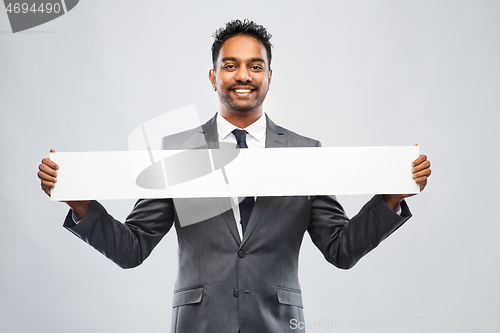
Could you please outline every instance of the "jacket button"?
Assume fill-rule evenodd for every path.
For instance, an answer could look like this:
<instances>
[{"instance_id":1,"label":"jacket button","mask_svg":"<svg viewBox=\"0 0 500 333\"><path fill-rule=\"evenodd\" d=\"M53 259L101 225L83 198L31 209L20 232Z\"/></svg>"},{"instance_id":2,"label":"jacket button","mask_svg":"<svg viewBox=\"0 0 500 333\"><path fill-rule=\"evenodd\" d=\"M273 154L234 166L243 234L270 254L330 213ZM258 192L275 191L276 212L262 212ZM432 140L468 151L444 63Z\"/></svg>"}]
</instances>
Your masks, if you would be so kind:
<instances>
[{"instance_id":1,"label":"jacket button","mask_svg":"<svg viewBox=\"0 0 500 333\"><path fill-rule=\"evenodd\" d=\"M239 295L239 290L238 289L234 289L233 292L233 296L238 297Z\"/></svg>"},{"instance_id":2,"label":"jacket button","mask_svg":"<svg viewBox=\"0 0 500 333\"><path fill-rule=\"evenodd\" d=\"M238 252L238 256L241 258L245 257L246 254L245 251L241 250Z\"/></svg>"}]
</instances>

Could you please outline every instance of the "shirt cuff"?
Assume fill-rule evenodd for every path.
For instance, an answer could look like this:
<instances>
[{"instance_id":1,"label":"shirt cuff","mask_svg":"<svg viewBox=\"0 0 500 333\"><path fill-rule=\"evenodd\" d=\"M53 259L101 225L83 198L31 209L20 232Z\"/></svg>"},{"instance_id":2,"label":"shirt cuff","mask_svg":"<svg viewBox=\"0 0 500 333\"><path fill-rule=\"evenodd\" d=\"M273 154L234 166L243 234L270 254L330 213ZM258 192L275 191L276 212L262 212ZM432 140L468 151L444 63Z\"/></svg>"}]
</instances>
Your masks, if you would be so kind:
<instances>
[{"instance_id":1,"label":"shirt cuff","mask_svg":"<svg viewBox=\"0 0 500 333\"><path fill-rule=\"evenodd\" d=\"M395 213L401 216L402 210L401 205L399 202L398 204L394 211L395 211ZM75 215L72 216L76 217ZM77 223L76 221L75 223Z\"/></svg>"},{"instance_id":2,"label":"shirt cuff","mask_svg":"<svg viewBox=\"0 0 500 333\"><path fill-rule=\"evenodd\" d=\"M72 212L72 218L74 223L77 224L82 220L79 220L75 213L74 212L73 210Z\"/></svg>"}]
</instances>

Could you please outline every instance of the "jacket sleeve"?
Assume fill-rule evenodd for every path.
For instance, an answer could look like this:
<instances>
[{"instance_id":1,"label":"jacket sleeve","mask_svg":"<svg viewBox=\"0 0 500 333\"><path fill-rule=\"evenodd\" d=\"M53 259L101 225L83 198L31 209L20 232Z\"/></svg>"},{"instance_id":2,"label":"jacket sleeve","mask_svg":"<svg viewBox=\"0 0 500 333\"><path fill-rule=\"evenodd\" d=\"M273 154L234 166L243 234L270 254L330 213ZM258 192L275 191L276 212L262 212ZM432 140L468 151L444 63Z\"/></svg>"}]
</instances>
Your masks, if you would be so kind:
<instances>
[{"instance_id":1,"label":"jacket sleeve","mask_svg":"<svg viewBox=\"0 0 500 333\"><path fill-rule=\"evenodd\" d=\"M140 199L135 205L133 210L127 218L125 223L121 223L108 214L104 207L96 201L92 201L84 218L77 225L73 222L71 209L66 217L63 226L110 259L122 268L130 268L140 265L149 255L153 249L170 229L174 222L174 208L172 199Z\"/></svg>"},{"instance_id":2,"label":"jacket sleeve","mask_svg":"<svg viewBox=\"0 0 500 333\"><path fill-rule=\"evenodd\" d=\"M323 254L326 260L337 267L344 269L348 269L355 265L363 256L373 249L412 216L405 201L401 201L402 215L397 214L385 204L382 195L376 195L367 203L363 207L358 214L349 220L341 206L334 196L318 196L312 198L311 217L308 231L313 242Z\"/></svg>"}]
</instances>

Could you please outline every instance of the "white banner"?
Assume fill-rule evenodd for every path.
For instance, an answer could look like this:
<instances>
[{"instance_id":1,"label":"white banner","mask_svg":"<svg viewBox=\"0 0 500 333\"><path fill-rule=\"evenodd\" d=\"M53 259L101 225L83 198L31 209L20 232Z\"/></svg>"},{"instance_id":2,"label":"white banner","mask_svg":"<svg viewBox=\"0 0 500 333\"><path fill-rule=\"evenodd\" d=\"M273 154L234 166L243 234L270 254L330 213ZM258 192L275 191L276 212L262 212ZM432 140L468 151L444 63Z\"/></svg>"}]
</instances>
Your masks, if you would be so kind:
<instances>
[{"instance_id":1,"label":"white banner","mask_svg":"<svg viewBox=\"0 0 500 333\"><path fill-rule=\"evenodd\" d=\"M411 177L411 163L419 156L419 147L333 147L297 148L234 149L234 145L229 149L212 149L105 152L51 153L50 158L60 166L56 186L52 191L52 200L58 201L98 199L179 198L320 195L419 193L419 187Z\"/></svg>"}]
</instances>

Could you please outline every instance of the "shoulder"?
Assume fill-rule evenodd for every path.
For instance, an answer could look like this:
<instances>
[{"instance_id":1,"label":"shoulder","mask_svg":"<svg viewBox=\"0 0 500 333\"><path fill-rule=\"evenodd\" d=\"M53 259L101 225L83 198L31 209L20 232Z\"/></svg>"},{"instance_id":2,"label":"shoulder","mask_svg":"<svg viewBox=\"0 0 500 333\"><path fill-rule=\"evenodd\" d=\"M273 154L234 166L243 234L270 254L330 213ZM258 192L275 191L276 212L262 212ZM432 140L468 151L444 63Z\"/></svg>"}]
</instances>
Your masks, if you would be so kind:
<instances>
[{"instance_id":1,"label":"shoulder","mask_svg":"<svg viewBox=\"0 0 500 333\"><path fill-rule=\"evenodd\" d=\"M200 148L207 148L213 146L213 142L218 141L216 125L215 116L201 126L174 134L167 136L162 139L162 149L176 149L180 150Z\"/></svg>"},{"instance_id":2,"label":"shoulder","mask_svg":"<svg viewBox=\"0 0 500 333\"><path fill-rule=\"evenodd\" d=\"M285 134L283 134L287 139L290 146L303 146L312 147L321 146L321 144L318 140L304 136L298 134L290 130L283 128L279 126L283 132Z\"/></svg>"},{"instance_id":3,"label":"shoulder","mask_svg":"<svg viewBox=\"0 0 500 333\"><path fill-rule=\"evenodd\" d=\"M320 141L298 134L281 126L277 125L268 117L267 118L268 135L276 135L282 138L286 141L286 146L291 147L320 147L321 145Z\"/></svg>"},{"instance_id":4,"label":"shoulder","mask_svg":"<svg viewBox=\"0 0 500 333\"><path fill-rule=\"evenodd\" d=\"M191 149L196 147L196 139L201 136L203 136L203 130L201 126L196 128L188 130L178 133L163 137L162 142L162 149L177 149L181 150L186 149Z\"/></svg>"}]
</instances>

